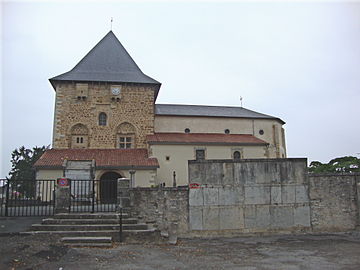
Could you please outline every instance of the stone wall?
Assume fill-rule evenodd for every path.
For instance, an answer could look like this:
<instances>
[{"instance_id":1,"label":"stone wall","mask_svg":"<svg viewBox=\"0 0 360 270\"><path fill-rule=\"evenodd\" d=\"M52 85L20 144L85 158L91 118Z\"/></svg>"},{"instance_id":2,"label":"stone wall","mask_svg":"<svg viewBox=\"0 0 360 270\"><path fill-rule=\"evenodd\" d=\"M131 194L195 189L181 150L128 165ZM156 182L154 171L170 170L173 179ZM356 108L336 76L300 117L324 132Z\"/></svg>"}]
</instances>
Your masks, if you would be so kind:
<instances>
[{"instance_id":1,"label":"stone wall","mask_svg":"<svg viewBox=\"0 0 360 270\"><path fill-rule=\"evenodd\" d=\"M199 184L200 188L138 188L130 189L131 214L146 223L154 224L164 235L175 234L181 237L225 236L246 233L270 233L319 232L346 231L356 229L360 222L359 210L360 206L360 174L338 174L334 175L324 174L307 174L307 159L259 159L257 160L217 160L189 161L189 179L191 184Z\"/></svg>"},{"instance_id":2,"label":"stone wall","mask_svg":"<svg viewBox=\"0 0 360 270\"><path fill-rule=\"evenodd\" d=\"M360 186L360 174L310 174L309 177L312 218L312 226L314 231L343 231L355 229L360 224L359 219Z\"/></svg>"},{"instance_id":3,"label":"stone wall","mask_svg":"<svg viewBox=\"0 0 360 270\"><path fill-rule=\"evenodd\" d=\"M169 236L174 234L184 236L188 231L188 200L189 196L187 187L179 187L177 188L136 188L130 189L130 193L131 215L138 218L145 223L151 224L161 231L162 235Z\"/></svg>"},{"instance_id":4,"label":"stone wall","mask_svg":"<svg viewBox=\"0 0 360 270\"><path fill-rule=\"evenodd\" d=\"M146 148L146 135L153 134L154 130L154 98L155 88L152 86L126 84L121 86L121 94L115 97L111 93L112 84L102 83L98 83L80 84L86 86L86 93L82 94L84 98L78 99L78 94L77 84L73 83L59 83L56 87L56 92L55 113L53 137L53 148L70 148L72 143L71 130L74 126L80 124L86 127L88 134L84 134L84 148L117 148L117 130L120 124L125 123L129 123L135 127L135 142L136 148ZM103 126L98 126L98 118L101 111L107 114L107 125Z\"/></svg>"},{"instance_id":5,"label":"stone wall","mask_svg":"<svg viewBox=\"0 0 360 270\"><path fill-rule=\"evenodd\" d=\"M305 231L310 229L310 208L308 192L308 179L306 171L306 159L265 159L257 160L253 159L240 161L228 160L189 161L189 182L202 185L200 189L190 189L189 198L189 226L191 231L213 231L217 233L224 233L228 231L249 233L258 232Z\"/></svg>"}]
</instances>

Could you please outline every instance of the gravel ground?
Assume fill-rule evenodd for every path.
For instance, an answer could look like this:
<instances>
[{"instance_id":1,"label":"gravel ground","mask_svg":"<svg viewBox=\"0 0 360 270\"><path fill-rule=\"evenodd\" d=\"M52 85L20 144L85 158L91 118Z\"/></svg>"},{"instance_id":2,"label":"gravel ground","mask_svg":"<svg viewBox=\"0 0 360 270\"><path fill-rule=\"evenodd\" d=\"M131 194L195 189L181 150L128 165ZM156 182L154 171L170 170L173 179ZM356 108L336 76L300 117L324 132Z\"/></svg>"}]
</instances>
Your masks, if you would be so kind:
<instances>
[{"instance_id":1,"label":"gravel ground","mask_svg":"<svg viewBox=\"0 0 360 270\"><path fill-rule=\"evenodd\" d=\"M129 245L124 244L116 245L112 248L69 248L61 245L56 238L47 236L23 236L17 235L0 237L0 269L49 270L54 269L58 270L118 269L243 269L251 270L262 269L290 270L305 269L353 269L360 270L360 233L355 233L343 234L280 236L203 239L180 239L177 245L157 245L153 244Z\"/></svg>"}]
</instances>

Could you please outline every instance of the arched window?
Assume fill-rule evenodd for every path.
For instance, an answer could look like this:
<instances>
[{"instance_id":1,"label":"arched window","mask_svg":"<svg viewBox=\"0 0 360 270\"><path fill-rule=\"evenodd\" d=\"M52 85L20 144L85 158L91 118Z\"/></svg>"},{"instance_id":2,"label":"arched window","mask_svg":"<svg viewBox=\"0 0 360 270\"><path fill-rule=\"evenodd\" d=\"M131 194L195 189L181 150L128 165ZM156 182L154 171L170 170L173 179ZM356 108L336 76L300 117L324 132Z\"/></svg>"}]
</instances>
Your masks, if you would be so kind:
<instances>
[{"instance_id":1,"label":"arched window","mask_svg":"<svg viewBox=\"0 0 360 270\"><path fill-rule=\"evenodd\" d=\"M99 115L99 125L102 126L106 126L107 122L107 115L103 112L102 111Z\"/></svg>"},{"instance_id":2,"label":"arched window","mask_svg":"<svg viewBox=\"0 0 360 270\"><path fill-rule=\"evenodd\" d=\"M233 154L233 159L236 160L240 160L241 156L240 152L239 151L235 151Z\"/></svg>"}]
</instances>

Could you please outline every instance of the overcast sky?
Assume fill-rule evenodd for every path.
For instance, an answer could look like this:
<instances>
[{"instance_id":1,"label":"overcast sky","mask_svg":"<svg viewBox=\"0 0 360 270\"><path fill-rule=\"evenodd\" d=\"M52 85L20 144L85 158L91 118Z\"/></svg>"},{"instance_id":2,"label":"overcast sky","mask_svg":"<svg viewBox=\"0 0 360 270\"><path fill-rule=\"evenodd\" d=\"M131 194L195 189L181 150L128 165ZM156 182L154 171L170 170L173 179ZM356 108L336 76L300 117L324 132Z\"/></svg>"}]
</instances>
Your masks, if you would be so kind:
<instances>
[{"instance_id":1,"label":"overcast sky","mask_svg":"<svg viewBox=\"0 0 360 270\"><path fill-rule=\"evenodd\" d=\"M347 155L360 156L360 123L360 2L326 2L240 2L178 2L174 3L158 2L2 2L1 30L2 57L1 62L1 167L0 178L5 177L10 169L11 151L23 145L30 147L51 144L55 93L47 79L72 69L82 58L110 29L110 17L114 18L113 31L143 72L162 83L157 103L169 103L238 106L242 95L244 108L279 117L285 121L286 138L289 157L307 157L309 161L316 160L327 162L332 158Z\"/></svg>"}]
</instances>

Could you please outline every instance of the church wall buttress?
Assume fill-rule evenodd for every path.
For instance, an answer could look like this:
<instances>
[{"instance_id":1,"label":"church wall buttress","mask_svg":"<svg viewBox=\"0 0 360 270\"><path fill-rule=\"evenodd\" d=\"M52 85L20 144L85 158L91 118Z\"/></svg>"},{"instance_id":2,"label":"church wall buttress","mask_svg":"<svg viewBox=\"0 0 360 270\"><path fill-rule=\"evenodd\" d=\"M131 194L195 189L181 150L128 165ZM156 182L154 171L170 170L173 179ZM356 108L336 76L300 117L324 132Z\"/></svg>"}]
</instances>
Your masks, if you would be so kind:
<instances>
[{"instance_id":1,"label":"church wall buttress","mask_svg":"<svg viewBox=\"0 0 360 270\"><path fill-rule=\"evenodd\" d=\"M116 95L111 92L112 84L98 83L89 83L88 88L87 96L83 97L78 95L78 89L75 83L61 83L57 88L54 123L53 142L53 148L72 148L71 133L72 127L78 124L82 124L86 126L88 130L88 147L93 149L100 148L112 149L119 147L117 134L117 130L120 125L125 122L129 123L135 127L135 148L147 148L146 135L154 134L154 93L155 89L151 86L135 85L120 85L121 93ZM106 121L99 125L99 113L106 113Z\"/></svg>"}]
</instances>

